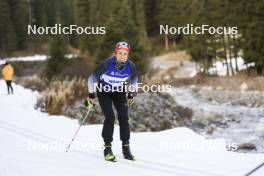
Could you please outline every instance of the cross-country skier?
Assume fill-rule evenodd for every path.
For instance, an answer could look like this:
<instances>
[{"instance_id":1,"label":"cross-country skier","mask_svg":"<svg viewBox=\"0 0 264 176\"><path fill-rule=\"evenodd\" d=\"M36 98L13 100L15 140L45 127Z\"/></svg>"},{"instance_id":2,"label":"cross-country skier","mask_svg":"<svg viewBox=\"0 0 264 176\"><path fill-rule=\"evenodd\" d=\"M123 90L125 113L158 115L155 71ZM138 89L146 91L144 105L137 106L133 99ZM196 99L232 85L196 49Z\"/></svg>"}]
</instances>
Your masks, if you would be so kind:
<instances>
[{"instance_id":1,"label":"cross-country skier","mask_svg":"<svg viewBox=\"0 0 264 176\"><path fill-rule=\"evenodd\" d=\"M88 88L89 92L88 97L85 102L86 106L88 106L88 102L92 103L95 97L95 83L98 82L98 85L96 90L100 106L105 117L102 131L102 135L104 142L104 154L105 160L111 161L115 161L115 157L112 151L111 144L113 140L113 136L115 116L113 111L112 104L114 105L117 111L120 129L120 138L122 142L122 150L124 158L130 160L135 160L135 157L131 153L129 144L130 137L130 133L128 111L128 106L134 103L133 97L135 96L135 89L138 79L136 68L135 64L128 58L130 47L127 42L117 42L114 52L114 56L107 59L98 66L93 73L89 76L88 81ZM131 89L127 92L128 94L126 96L125 85L128 80L129 80Z\"/></svg>"}]
</instances>

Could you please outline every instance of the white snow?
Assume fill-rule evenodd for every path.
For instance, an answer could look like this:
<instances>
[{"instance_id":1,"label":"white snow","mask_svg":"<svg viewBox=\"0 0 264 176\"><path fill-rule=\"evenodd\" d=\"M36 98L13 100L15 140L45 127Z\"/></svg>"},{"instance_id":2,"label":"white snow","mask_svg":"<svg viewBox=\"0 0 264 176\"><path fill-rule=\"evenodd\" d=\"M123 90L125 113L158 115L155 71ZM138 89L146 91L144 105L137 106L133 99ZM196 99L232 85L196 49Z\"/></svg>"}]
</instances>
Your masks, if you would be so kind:
<instances>
[{"instance_id":1,"label":"white snow","mask_svg":"<svg viewBox=\"0 0 264 176\"><path fill-rule=\"evenodd\" d=\"M46 55L36 55L32 56L19 57L5 58L0 60L0 65L4 64L6 61L12 62L17 61L44 61L48 58L47 57Z\"/></svg>"},{"instance_id":2,"label":"white snow","mask_svg":"<svg viewBox=\"0 0 264 176\"><path fill-rule=\"evenodd\" d=\"M222 139L208 140L189 129L185 128L177 128L160 132L131 133L131 144L132 150L138 161L129 161L122 159L121 144L119 137L118 126L115 126L115 130L113 146L113 150L117 157L118 162L114 163L104 161L101 147L103 143L101 137L101 133L102 125L87 125L82 127L74 144L75 144L67 154L63 147L68 144L74 132L78 126L77 120L72 120L62 116L53 116L34 110L34 106L38 93L22 87L18 85L14 85L14 95L7 95L4 81L0 79L0 175L7 176L61 176L76 175L80 176L95 175L133 176L137 175L142 176L209 176L239 176L243 175L260 163L264 161L264 154L247 154L231 152L225 150ZM264 176L264 169L260 169L254 175Z\"/></svg>"},{"instance_id":3,"label":"white snow","mask_svg":"<svg viewBox=\"0 0 264 176\"><path fill-rule=\"evenodd\" d=\"M262 119L259 119L258 125L257 123L255 129L256 134L260 135L258 136L264 137L264 127L263 129L264 125L264 118L260 118Z\"/></svg>"},{"instance_id":4,"label":"white snow","mask_svg":"<svg viewBox=\"0 0 264 176\"><path fill-rule=\"evenodd\" d=\"M225 128L216 128L212 134L208 134L204 131L200 133L211 138L216 138L220 137L225 139L227 143L233 143L237 145L237 146L244 143L253 143L257 148L258 153L263 153L264 149L263 139L264 135L264 109L261 107L249 107L241 105L235 105L228 103L220 103L216 101L210 101L206 98L197 95L197 90L195 90L195 85L188 87L174 87L170 93L178 104L191 109L194 110L194 113L199 112L203 112L206 116L209 114L217 114L222 116L226 121L232 119L239 121L239 123L235 122L228 122L228 126ZM203 86L200 91L205 92L212 91L212 87L208 86ZM220 91L219 94L223 97L229 95L227 91ZM201 117L201 121L203 121L203 117ZM204 117L205 119L209 117Z\"/></svg>"},{"instance_id":5,"label":"white snow","mask_svg":"<svg viewBox=\"0 0 264 176\"><path fill-rule=\"evenodd\" d=\"M46 55L35 55L31 56L18 57L4 58L0 60L0 65L3 65L6 61L10 62L21 61L44 61L48 59L48 56ZM65 55L66 57L66 58L70 59L75 58L78 56L75 54L69 54Z\"/></svg>"},{"instance_id":6,"label":"white snow","mask_svg":"<svg viewBox=\"0 0 264 176\"><path fill-rule=\"evenodd\" d=\"M215 67L213 67L209 68L208 72L210 73L208 74L214 74L218 73L216 74L220 76L225 76L227 75L226 62L224 61L217 61L215 65ZM245 63L243 58L242 57L238 57L237 60L238 70L243 70L247 69L247 67ZM231 62L234 69L234 72L236 72L235 69L236 63L235 58L231 58L231 60L230 59L226 59L228 60L228 64ZM250 64L246 64L249 66L254 66L254 63L248 63ZM231 72L231 69L229 64L229 71Z\"/></svg>"}]
</instances>

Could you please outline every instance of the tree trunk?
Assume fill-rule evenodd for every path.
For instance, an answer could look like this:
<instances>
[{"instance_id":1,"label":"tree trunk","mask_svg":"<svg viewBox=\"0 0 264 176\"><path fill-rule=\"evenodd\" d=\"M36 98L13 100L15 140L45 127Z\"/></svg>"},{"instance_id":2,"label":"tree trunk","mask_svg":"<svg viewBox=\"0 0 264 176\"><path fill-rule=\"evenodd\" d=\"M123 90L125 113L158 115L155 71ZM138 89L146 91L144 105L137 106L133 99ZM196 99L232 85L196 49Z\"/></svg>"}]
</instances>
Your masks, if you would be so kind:
<instances>
[{"instance_id":1,"label":"tree trunk","mask_svg":"<svg viewBox=\"0 0 264 176\"><path fill-rule=\"evenodd\" d=\"M231 70L231 76L234 75L234 71L232 63L232 51L231 46L230 35L226 35L228 36L227 39L227 43L229 54L229 62Z\"/></svg>"},{"instance_id":2,"label":"tree trunk","mask_svg":"<svg viewBox=\"0 0 264 176\"><path fill-rule=\"evenodd\" d=\"M214 50L213 54L214 52L213 62L213 66L215 66L215 71L216 75L218 75L217 66L217 55L215 47L212 49ZM216 42L217 41L213 40L214 42L214 46L216 46Z\"/></svg>"},{"instance_id":3,"label":"tree trunk","mask_svg":"<svg viewBox=\"0 0 264 176\"><path fill-rule=\"evenodd\" d=\"M169 44L168 35L166 33L165 38L165 50L169 50Z\"/></svg>"},{"instance_id":4,"label":"tree trunk","mask_svg":"<svg viewBox=\"0 0 264 176\"><path fill-rule=\"evenodd\" d=\"M173 41L173 49L176 49L176 42L174 38Z\"/></svg>"},{"instance_id":5,"label":"tree trunk","mask_svg":"<svg viewBox=\"0 0 264 176\"><path fill-rule=\"evenodd\" d=\"M235 64L236 68L236 72L239 72L237 60L238 58L238 50L236 38L233 38L234 48L234 52L235 62L236 66Z\"/></svg>"},{"instance_id":6,"label":"tree trunk","mask_svg":"<svg viewBox=\"0 0 264 176\"><path fill-rule=\"evenodd\" d=\"M226 47L225 38L224 34L222 35L224 50L224 58L226 63L227 75L227 76L231 75L229 73L229 69L227 57Z\"/></svg>"},{"instance_id":7,"label":"tree trunk","mask_svg":"<svg viewBox=\"0 0 264 176\"><path fill-rule=\"evenodd\" d=\"M204 55L203 54L204 61L204 73L207 74L208 74L208 63L207 50L205 45L204 49L204 53L203 51Z\"/></svg>"}]
</instances>

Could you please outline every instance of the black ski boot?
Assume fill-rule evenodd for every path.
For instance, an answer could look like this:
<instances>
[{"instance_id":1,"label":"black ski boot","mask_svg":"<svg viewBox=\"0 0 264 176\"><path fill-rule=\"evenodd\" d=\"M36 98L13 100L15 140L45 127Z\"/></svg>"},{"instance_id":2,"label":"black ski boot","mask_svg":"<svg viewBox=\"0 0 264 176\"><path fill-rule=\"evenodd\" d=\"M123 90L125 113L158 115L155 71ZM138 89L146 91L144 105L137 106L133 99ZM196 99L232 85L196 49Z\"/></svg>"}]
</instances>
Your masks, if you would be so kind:
<instances>
[{"instance_id":1,"label":"black ski boot","mask_svg":"<svg viewBox=\"0 0 264 176\"><path fill-rule=\"evenodd\" d=\"M123 144L122 147L122 152L125 159L132 160L133 160L134 162L135 158L131 153L129 144Z\"/></svg>"},{"instance_id":2,"label":"black ski boot","mask_svg":"<svg viewBox=\"0 0 264 176\"><path fill-rule=\"evenodd\" d=\"M104 150L104 157L106 161L109 161L116 162L116 158L113 154L111 147L112 147L111 144L105 144L104 147L105 147Z\"/></svg>"}]
</instances>

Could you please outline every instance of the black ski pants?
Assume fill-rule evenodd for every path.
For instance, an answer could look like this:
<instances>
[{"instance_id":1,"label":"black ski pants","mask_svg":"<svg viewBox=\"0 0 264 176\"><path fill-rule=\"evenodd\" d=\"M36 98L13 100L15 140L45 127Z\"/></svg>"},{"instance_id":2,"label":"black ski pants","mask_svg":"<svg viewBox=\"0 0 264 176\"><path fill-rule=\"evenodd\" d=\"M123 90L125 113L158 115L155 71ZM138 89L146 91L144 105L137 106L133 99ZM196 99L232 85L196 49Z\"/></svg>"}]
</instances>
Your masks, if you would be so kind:
<instances>
[{"instance_id":1,"label":"black ski pants","mask_svg":"<svg viewBox=\"0 0 264 176\"><path fill-rule=\"evenodd\" d=\"M6 80L7 89L8 91L8 93L9 95L11 90L11 93L13 93L12 80Z\"/></svg>"},{"instance_id":2,"label":"black ski pants","mask_svg":"<svg viewBox=\"0 0 264 176\"><path fill-rule=\"evenodd\" d=\"M98 100L105 118L102 131L102 136L104 140L105 144L110 144L113 140L114 124L115 120L115 116L112 105L114 105L116 109L120 128L120 140L125 144L129 143L130 136L129 119L128 114L128 110L126 94L125 92L103 92L97 91Z\"/></svg>"}]
</instances>

